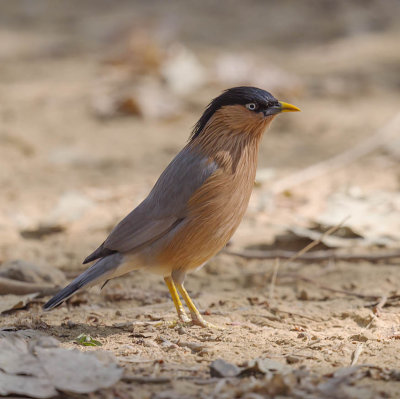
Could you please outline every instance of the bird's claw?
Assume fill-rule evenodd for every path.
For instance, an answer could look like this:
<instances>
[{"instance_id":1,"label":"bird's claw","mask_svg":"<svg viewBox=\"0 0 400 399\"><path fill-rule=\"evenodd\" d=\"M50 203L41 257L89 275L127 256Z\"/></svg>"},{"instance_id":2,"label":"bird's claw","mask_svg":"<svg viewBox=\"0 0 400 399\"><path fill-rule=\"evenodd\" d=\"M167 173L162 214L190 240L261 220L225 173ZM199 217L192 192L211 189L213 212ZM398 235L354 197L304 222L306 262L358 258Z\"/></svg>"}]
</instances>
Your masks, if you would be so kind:
<instances>
[{"instance_id":1,"label":"bird's claw","mask_svg":"<svg viewBox=\"0 0 400 399\"><path fill-rule=\"evenodd\" d=\"M205 320L201 317L201 318L196 317L191 320L191 325L196 325L205 328L213 329L224 330L225 328L221 326L215 325Z\"/></svg>"}]
</instances>

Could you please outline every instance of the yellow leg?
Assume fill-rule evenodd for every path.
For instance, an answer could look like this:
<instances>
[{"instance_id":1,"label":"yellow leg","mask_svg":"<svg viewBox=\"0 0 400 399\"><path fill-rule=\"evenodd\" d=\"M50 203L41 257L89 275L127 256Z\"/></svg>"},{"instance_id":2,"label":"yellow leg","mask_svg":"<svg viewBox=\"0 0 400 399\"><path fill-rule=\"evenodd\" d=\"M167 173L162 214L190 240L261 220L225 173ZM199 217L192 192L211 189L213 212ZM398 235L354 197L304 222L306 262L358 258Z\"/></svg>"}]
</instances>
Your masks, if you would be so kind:
<instances>
[{"instance_id":1,"label":"yellow leg","mask_svg":"<svg viewBox=\"0 0 400 399\"><path fill-rule=\"evenodd\" d=\"M216 328L221 328L210 323L205 320L204 319L194 304L186 290L182 284L176 284L177 287L182 297L186 303L190 311L192 319L192 323L203 327Z\"/></svg>"},{"instance_id":2,"label":"yellow leg","mask_svg":"<svg viewBox=\"0 0 400 399\"><path fill-rule=\"evenodd\" d=\"M169 277L164 277L165 282L168 288L173 301L176 308L179 319L183 322L186 323L190 322L190 320L185 311L181 302L177 291L174 283L171 277L167 276Z\"/></svg>"}]
</instances>

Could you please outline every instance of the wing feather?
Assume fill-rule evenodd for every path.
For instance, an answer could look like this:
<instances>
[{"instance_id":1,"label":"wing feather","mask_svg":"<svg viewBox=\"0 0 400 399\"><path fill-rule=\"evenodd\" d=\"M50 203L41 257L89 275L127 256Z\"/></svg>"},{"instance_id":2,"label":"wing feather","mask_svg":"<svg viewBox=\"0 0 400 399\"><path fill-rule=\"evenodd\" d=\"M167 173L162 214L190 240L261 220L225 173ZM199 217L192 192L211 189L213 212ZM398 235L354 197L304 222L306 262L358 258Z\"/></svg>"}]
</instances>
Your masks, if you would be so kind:
<instances>
[{"instance_id":1,"label":"wing feather","mask_svg":"<svg viewBox=\"0 0 400 399\"><path fill-rule=\"evenodd\" d=\"M100 247L85 259L84 264L115 252L125 253L137 250L153 242L166 234L184 220L187 210L187 202L193 194L217 169L217 165L206 157L192 149L187 145L173 160L167 167L161 175L146 199L120 222L112 231L109 236Z\"/></svg>"}]
</instances>

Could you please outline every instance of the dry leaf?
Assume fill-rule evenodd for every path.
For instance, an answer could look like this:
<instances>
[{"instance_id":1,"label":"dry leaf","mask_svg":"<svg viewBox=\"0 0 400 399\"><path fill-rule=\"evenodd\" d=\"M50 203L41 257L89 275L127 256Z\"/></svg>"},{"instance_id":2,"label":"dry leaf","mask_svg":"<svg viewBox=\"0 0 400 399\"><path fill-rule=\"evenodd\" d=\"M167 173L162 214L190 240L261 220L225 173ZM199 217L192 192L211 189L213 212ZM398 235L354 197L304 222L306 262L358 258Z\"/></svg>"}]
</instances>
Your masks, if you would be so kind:
<instances>
[{"instance_id":1,"label":"dry leaf","mask_svg":"<svg viewBox=\"0 0 400 399\"><path fill-rule=\"evenodd\" d=\"M247 362L244 365L241 375L245 375L249 374L258 373L267 374L271 372L284 372L290 370L290 368L284 364L274 360L266 358L264 359L258 358L260 359L254 359Z\"/></svg>"},{"instance_id":2,"label":"dry leaf","mask_svg":"<svg viewBox=\"0 0 400 399\"><path fill-rule=\"evenodd\" d=\"M12 294L0 296L0 313L16 309L20 309L23 308L35 298L36 298L38 294L36 293L31 293L33 294L21 295L12 295Z\"/></svg>"},{"instance_id":3,"label":"dry leaf","mask_svg":"<svg viewBox=\"0 0 400 399\"><path fill-rule=\"evenodd\" d=\"M381 191L364 195L354 190L352 192L344 193L340 192L333 195L328 199L327 206L324 212L315 220L319 225L332 226L337 225L340 221L349 216L344 225L350 229L357 235L363 238L357 240L359 245L369 246L374 245L397 246L400 240L400 194L393 192L387 192ZM347 243L345 238L336 246L343 246ZM348 240L349 244L353 245L354 240Z\"/></svg>"},{"instance_id":4,"label":"dry leaf","mask_svg":"<svg viewBox=\"0 0 400 399\"><path fill-rule=\"evenodd\" d=\"M16 394L21 395L27 395L34 398L47 398L57 395L57 391L79 393L88 393L114 385L122 377L123 369L118 366L110 354L101 351L85 353L75 350L70 350L57 347L58 343L54 338L46 336L27 341L23 339L17 333L11 332L0 338L0 395Z\"/></svg>"},{"instance_id":5,"label":"dry leaf","mask_svg":"<svg viewBox=\"0 0 400 399\"><path fill-rule=\"evenodd\" d=\"M29 262L23 260L15 259L3 263L0 267L0 277L2 277L16 280L31 283L52 283L58 285L65 284L65 277L63 272L53 267Z\"/></svg>"}]
</instances>

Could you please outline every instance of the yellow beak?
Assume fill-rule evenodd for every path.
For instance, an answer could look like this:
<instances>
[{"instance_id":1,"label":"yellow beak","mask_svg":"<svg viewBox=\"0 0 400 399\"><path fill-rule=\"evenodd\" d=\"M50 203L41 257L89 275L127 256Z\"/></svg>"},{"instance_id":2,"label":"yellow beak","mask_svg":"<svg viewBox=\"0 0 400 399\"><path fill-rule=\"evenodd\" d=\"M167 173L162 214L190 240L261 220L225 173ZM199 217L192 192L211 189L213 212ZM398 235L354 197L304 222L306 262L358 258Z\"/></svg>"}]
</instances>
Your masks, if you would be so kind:
<instances>
[{"instance_id":1,"label":"yellow beak","mask_svg":"<svg viewBox=\"0 0 400 399\"><path fill-rule=\"evenodd\" d=\"M288 103L282 102L284 101L279 101L279 103L281 107L281 112L295 112L302 111L297 107Z\"/></svg>"}]
</instances>

